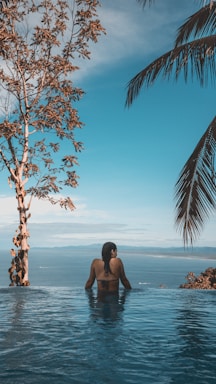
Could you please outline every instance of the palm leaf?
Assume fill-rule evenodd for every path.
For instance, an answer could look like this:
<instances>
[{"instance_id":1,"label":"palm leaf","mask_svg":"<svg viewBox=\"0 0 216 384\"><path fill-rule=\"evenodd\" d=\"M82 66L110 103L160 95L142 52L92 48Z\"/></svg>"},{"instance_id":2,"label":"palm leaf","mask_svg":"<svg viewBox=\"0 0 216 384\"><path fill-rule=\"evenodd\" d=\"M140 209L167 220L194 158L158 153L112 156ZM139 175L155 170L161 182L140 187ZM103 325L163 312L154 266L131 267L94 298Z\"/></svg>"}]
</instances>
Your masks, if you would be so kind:
<instances>
[{"instance_id":1,"label":"palm leaf","mask_svg":"<svg viewBox=\"0 0 216 384\"><path fill-rule=\"evenodd\" d=\"M173 71L175 74L176 81L183 71L185 80L187 81L189 69L190 69L190 74L192 78L196 75L202 86L208 83L209 73L211 76L211 81L215 81L216 69L215 62L216 34L198 39L192 42L181 45L166 53L154 61L135 76L128 84L128 88L126 102L126 106L130 106L138 95L143 85L150 87L160 75L169 79Z\"/></svg>"},{"instance_id":2,"label":"palm leaf","mask_svg":"<svg viewBox=\"0 0 216 384\"><path fill-rule=\"evenodd\" d=\"M175 186L176 212L176 219L175 221L178 228L183 235L184 244L188 244L190 239L191 245L198 235L199 235L205 220L216 207L216 190L215 181L214 162L216 147L216 117L215 117L202 137L196 147L194 151L184 166L181 172L178 180Z\"/></svg>"},{"instance_id":3,"label":"palm leaf","mask_svg":"<svg viewBox=\"0 0 216 384\"><path fill-rule=\"evenodd\" d=\"M187 41L191 36L195 37L199 34L201 34L201 36L206 35L210 35L214 33L215 33L216 23L216 2L214 2L202 8L197 12L187 19L187 20L178 30L178 32L177 37L175 42L175 46L178 46Z\"/></svg>"},{"instance_id":4,"label":"palm leaf","mask_svg":"<svg viewBox=\"0 0 216 384\"><path fill-rule=\"evenodd\" d=\"M144 8L146 4L149 3L150 6L155 0L137 0L137 2L143 5ZM203 4L207 1L205 0L200 0L197 2L201 2L199 3ZM212 0L208 0L210 4L214 1Z\"/></svg>"},{"instance_id":5,"label":"palm leaf","mask_svg":"<svg viewBox=\"0 0 216 384\"><path fill-rule=\"evenodd\" d=\"M148 3L149 3L150 6L154 1L155 0L137 0L137 2L141 4L143 7L144 8L147 2Z\"/></svg>"}]
</instances>

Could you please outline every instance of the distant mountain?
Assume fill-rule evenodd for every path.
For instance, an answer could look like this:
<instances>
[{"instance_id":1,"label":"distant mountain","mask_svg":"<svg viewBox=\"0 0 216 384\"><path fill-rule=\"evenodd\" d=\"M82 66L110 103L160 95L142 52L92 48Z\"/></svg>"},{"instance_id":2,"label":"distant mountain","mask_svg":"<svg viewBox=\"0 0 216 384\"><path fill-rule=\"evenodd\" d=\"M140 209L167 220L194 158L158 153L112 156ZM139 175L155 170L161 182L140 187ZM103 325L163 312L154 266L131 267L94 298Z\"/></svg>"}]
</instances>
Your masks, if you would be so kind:
<instances>
[{"instance_id":1,"label":"distant mountain","mask_svg":"<svg viewBox=\"0 0 216 384\"><path fill-rule=\"evenodd\" d=\"M212 256L216 256L216 247L191 247L187 248L181 247L154 247L136 246L118 245L118 249L130 252L136 251L151 255L154 254L169 255L178 256L176 255L187 256ZM63 246L57 247L33 247L30 249L87 249L101 249L101 244L91 244L87 245L79 245L77 246L73 245L62 247Z\"/></svg>"}]
</instances>

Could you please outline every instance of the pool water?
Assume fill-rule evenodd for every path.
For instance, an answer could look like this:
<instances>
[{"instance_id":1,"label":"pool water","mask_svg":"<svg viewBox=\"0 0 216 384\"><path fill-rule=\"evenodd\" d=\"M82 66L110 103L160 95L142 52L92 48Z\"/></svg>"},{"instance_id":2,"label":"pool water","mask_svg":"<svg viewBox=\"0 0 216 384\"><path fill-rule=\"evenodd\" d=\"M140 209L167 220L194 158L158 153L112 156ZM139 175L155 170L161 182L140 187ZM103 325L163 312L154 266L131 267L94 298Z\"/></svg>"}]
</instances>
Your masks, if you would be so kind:
<instances>
[{"instance_id":1,"label":"pool water","mask_svg":"<svg viewBox=\"0 0 216 384\"><path fill-rule=\"evenodd\" d=\"M37 280L41 284L28 287L0 287L0 383L5 384L13 383L32 384L94 384L188 384L215 384L216 368L216 292L179 289L177 283L184 282L185 272L191 270L191 261L167 260L158 259L157 263L149 258L144 261L138 258L133 270L128 259L126 271L134 288L130 292L121 288L118 295L110 295L98 297L96 287L87 293L83 288L88 269L76 279L79 270L74 268L74 277L67 278L66 269L64 275L64 285L53 284L62 280L54 277L55 273L51 269L38 267L32 274L32 281ZM197 269L204 270L203 261L197 261ZM206 268L216 263L206 261Z\"/></svg>"}]
</instances>

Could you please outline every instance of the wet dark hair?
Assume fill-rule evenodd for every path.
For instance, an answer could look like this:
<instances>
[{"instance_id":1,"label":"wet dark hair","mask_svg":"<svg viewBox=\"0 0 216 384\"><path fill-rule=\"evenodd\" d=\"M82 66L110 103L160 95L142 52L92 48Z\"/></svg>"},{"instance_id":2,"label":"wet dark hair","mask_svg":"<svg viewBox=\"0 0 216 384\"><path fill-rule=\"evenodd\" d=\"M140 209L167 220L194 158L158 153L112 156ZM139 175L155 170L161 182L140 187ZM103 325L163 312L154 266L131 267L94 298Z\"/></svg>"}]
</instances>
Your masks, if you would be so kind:
<instances>
[{"instance_id":1,"label":"wet dark hair","mask_svg":"<svg viewBox=\"0 0 216 384\"><path fill-rule=\"evenodd\" d=\"M111 253L112 249L114 252L117 248L116 245L112 242L105 242L102 248L102 259L104 262L104 269L106 274L111 273L112 273L109 263L111 258Z\"/></svg>"}]
</instances>

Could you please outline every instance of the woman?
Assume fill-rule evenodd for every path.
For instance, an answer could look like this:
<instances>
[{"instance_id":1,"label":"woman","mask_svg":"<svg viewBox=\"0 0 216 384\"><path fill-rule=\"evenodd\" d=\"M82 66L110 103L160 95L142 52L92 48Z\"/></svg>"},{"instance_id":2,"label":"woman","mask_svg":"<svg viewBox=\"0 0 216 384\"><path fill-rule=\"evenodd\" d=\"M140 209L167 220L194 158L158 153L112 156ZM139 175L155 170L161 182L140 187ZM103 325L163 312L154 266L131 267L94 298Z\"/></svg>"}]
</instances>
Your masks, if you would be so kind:
<instances>
[{"instance_id":1,"label":"woman","mask_svg":"<svg viewBox=\"0 0 216 384\"><path fill-rule=\"evenodd\" d=\"M115 244L111 242L108 242L103 245L102 250L102 259L94 259L91 265L90 274L89 278L86 283L85 289L90 289L93 285L96 278L98 286L98 291L109 292L114 292L118 291L119 287L119 278L123 286L127 289L131 289L131 285L126 276L124 271L124 267L121 259L117 258L117 248Z\"/></svg>"}]
</instances>

